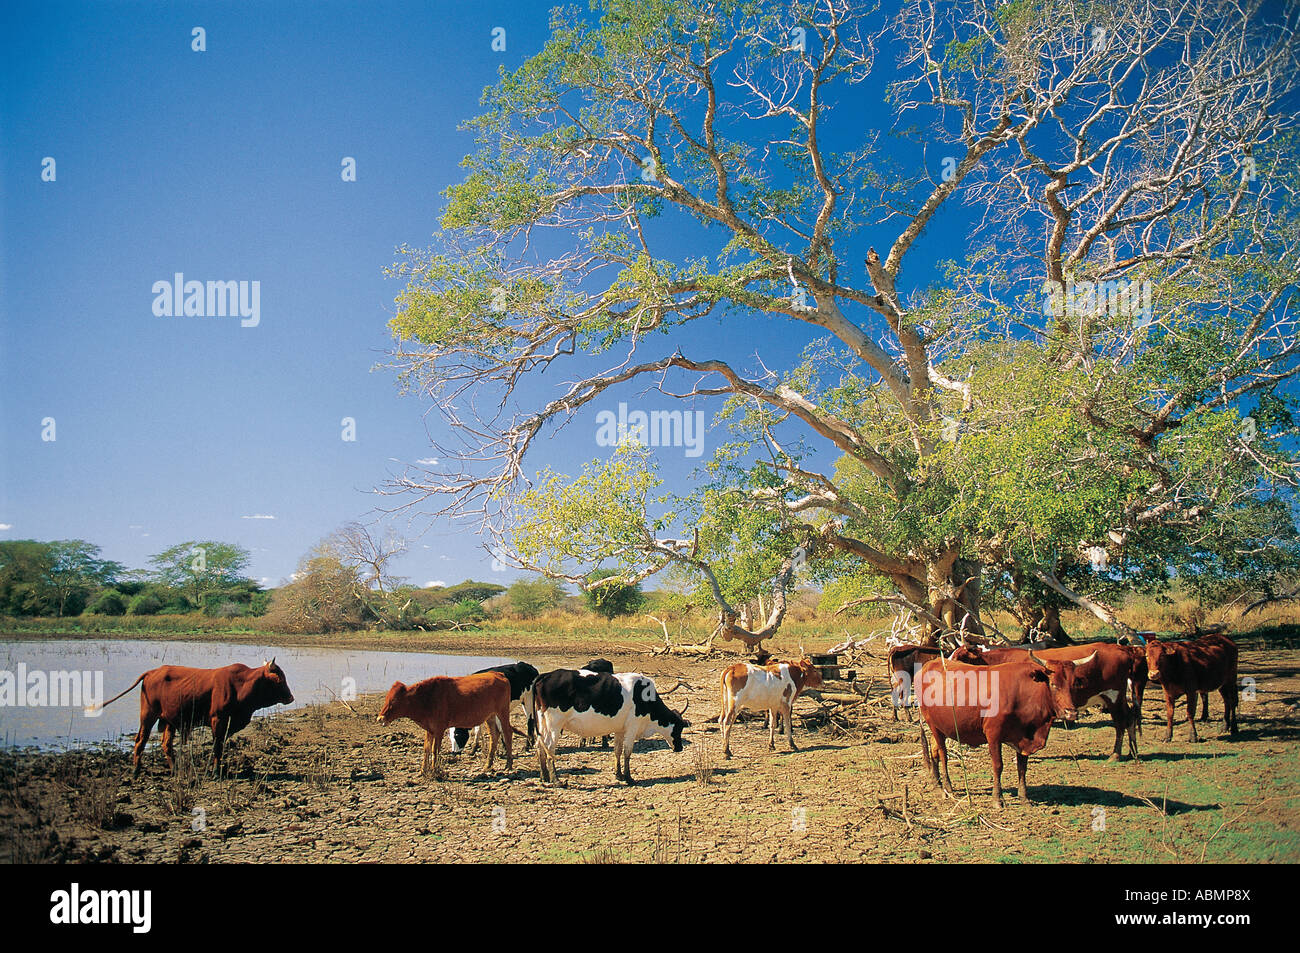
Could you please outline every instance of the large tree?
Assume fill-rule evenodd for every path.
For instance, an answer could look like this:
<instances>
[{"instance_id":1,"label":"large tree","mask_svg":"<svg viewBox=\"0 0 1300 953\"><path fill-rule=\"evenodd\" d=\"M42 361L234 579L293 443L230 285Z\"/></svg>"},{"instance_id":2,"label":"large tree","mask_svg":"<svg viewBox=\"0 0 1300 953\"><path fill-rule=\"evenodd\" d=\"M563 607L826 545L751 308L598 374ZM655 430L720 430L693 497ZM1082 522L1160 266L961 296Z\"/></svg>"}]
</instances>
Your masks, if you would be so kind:
<instances>
[{"instance_id":1,"label":"large tree","mask_svg":"<svg viewBox=\"0 0 1300 953\"><path fill-rule=\"evenodd\" d=\"M593 569L616 564L625 583L678 564L702 575L715 595L724 632L749 638L774 633L785 611L784 592L805 560L837 575L861 575L869 591L908 609L931 630L983 631L979 607L996 591L1029 614L1072 603L1121 628L1107 593L1158 580L1213 551L1247 552L1262 543L1250 514L1286 501L1296 484L1294 379L1300 366L1295 317L1300 226L1296 205L1297 11L1255 2L987 0L941 5L915 0L886 16L850 0L783 3L689 0L604 0L598 17L558 9L545 47L487 91L464 181L450 189L437 247L408 253L393 271L406 281L392 325L405 384L433 397L458 440L437 453L451 468L408 471L391 486L512 541L519 563L587 584ZM626 389L649 387L677 400L725 397L732 434L695 490L666 493L648 454L619 453L575 476L547 473L534 483L525 460L537 438ZM725 574L763 575L774 585L771 613L758 627L741 626ZM808 342L802 361L781 363L762 351L774 317ZM692 324L721 319L745 349L704 351ZM953 234L945 243L921 240L939 222ZM544 393L563 367L569 383ZM867 108L885 98L893 116Z\"/></svg>"}]
</instances>

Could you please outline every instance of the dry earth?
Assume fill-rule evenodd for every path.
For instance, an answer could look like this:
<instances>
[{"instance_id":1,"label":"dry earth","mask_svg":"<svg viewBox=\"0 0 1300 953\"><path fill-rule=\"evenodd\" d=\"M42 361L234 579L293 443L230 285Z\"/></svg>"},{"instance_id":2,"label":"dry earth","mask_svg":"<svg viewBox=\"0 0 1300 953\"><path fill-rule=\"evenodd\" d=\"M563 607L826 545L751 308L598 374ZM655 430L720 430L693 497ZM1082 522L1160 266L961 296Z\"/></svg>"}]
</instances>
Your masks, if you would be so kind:
<instances>
[{"instance_id":1,"label":"dry earth","mask_svg":"<svg viewBox=\"0 0 1300 953\"><path fill-rule=\"evenodd\" d=\"M614 783L611 752L560 747L561 786L542 786L531 753L485 774L483 757L450 757L446 782L419 777L423 735L411 722L376 725L377 696L259 719L229 746L229 777L215 781L203 770L210 736L200 730L182 754L183 770L173 777L166 769L154 734L141 777L131 778L128 754L115 748L64 754L0 751L0 859L13 861L210 862L617 862L925 861L1296 862L1300 856L1300 651L1243 652L1240 671L1256 679L1256 699L1243 702L1239 738L1221 737L1221 721L1207 724L1199 744L1188 743L1186 726L1176 726L1174 742L1162 744L1164 702L1158 685L1147 690L1141 764L1107 762L1113 733L1098 712L1074 729L1054 728L1046 750L1029 762L1030 804L1020 803L1014 792L1014 758L1003 780L1011 785L1004 811L992 807L987 751L954 748L953 783L971 796L954 802L925 782L915 723L891 721L883 678L878 675L869 701L836 719L796 719L797 752L767 750L767 730L755 717L733 731L733 760L719 757L717 675L725 661L640 656L614 657L617 670L639 669L655 676L661 689L684 682L667 700L676 708L689 698L687 748L676 755L662 742L641 742L632 760L635 786ZM532 656L540 669L574 664L571 657ZM1223 715L1218 694L1211 696L1214 717Z\"/></svg>"}]
</instances>

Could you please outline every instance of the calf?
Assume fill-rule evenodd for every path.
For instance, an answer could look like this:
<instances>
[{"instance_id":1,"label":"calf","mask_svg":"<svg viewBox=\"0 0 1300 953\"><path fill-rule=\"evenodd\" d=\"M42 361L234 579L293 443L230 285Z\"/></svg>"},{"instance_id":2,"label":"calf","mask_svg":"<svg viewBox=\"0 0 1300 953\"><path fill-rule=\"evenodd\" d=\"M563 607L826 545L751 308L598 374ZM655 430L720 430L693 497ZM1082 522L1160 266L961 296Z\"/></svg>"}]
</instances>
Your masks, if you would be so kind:
<instances>
[{"instance_id":1,"label":"calf","mask_svg":"<svg viewBox=\"0 0 1300 953\"><path fill-rule=\"evenodd\" d=\"M1129 647L1106 643L1063 647L1035 651L1035 656L1046 661L1068 661L1079 663L1078 678L1079 691L1084 693L1074 699L1077 708L1099 704L1111 717L1115 733L1114 748L1109 760L1120 760L1123 754L1123 737L1127 732L1132 758L1138 762L1137 729L1138 714L1129 704L1128 690L1139 680L1137 662ZM949 658L963 663L988 665L1028 660L1028 650L1015 647L991 648L961 645ZM1146 663L1142 663L1140 680L1145 685ZM1095 661L1086 667L1082 664L1085 659L1092 660L1095 655Z\"/></svg>"},{"instance_id":2,"label":"calf","mask_svg":"<svg viewBox=\"0 0 1300 953\"><path fill-rule=\"evenodd\" d=\"M532 702L532 686L538 676L538 670L526 662L517 662L478 670L474 674L482 674L490 672L498 672L505 676L510 683L512 701L519 701L525 713L527 730L526 749L531 747L534 742L535 726ZM448 729L446 740L452 752L460 752L466 747L472 737L471 755L477 751L480 733L476 726L474 729L456 728Z\"/></svg>"},{"instance_id":3,"label":"calf","mask_svg":"<svg viewBox=\"0 0 1300 953\"><path fill-rule=\"evenodd\" d=\"M431 750L434 777L441 777L441 748L447 728L470 728L486 724L490 733L487 770L491 770L498 746L498 739L503 733L507 771L512 767L512 727L509 720L510 681L498 671L459 677L437 676L408 686L398 680L391 687L376 720L384 726L401 717L409 718L426 731L422 769L422 775L429 775Z\"/></svg>"},{"instance_id":4,"label":"calf","mask_svg":"<svg viewBox=\"0 0 1300 953\"><path fill-rule=\"evenodd\" d=\"M283 671L272 659L256 669L238 663L215 669L203 669L166 665L145 672L124 691L91 711L101 709L142 683L140 698L140 723L133 750L134 772L139 774L142 753L155 723L162 721L163 750L169 768L175 770L173 737L179 731L182 743L187 742L192 727L207 724L213 732L213 770L219 773L225 740L248 725L255 711L276 704L291 704L294 700Z\"/></svg>"},{"instance_id":5,"label":"calf","mask_svg":"<svg viewBox=\"0 0 1300 953\"><path fill-rule=\"evenodd\" d=\"M1166 742L1172 741L1175 700L1186 693L1191 742L1199 742L1195 722L1197 693L1202 695L1205 711L1208 716L1208 692L1218 689L1224 703L1224 724L1231 737L1237 732L1238 689L1237 685L1238 647L1229 637L1219 634L1210 634L1190 642L1166 643L1150 639L1145 647L1150 677L1162 686L1165 695L1167 722Z\"/></svg>"},{"instance_id":6,"label":"calf","mask_svg":"<svg viewBox=\"0 0 1300 953\"><path fill-rule=\"evenodd\" d=\"M943 790L953 793L947 770L946 740L953 739L971 747L988 746L992 772L994 801L1000 809L1003 805L1001 782L1002 762L1001 745L1010 743L1017 751L1018 792L1023 802L1028 800L1026 772L1029 755L1040 750L1046 743L1052 721L1059 717L1071 722L1078 716L1074 698L1077 691L1074 662L1042 662L1031 652L1024 661L974 666L941 658L927 663L919 676L917 692L922 720L932 733L932 746L922 745L923 758L934 782L939 783L941 769Z\"/></svg>"},{"instance_id":7,"label":"calf","mask_svg":"<svg viewBox=\"0 0 1300 953\"><path fill-rule=\"evenodd\" d=\"M791 709L800 692L806 688L816 688L822 684L821 671L806 656L796 662L773 662L760 666L739 662L724 670L721 676L721 710L719 721L723 735L724 758L731 758L729 740L731 729L742 709L768 710L769 715L769 748L775 751L775 726L777 717L784 717L787 741L791 751L798 750L793 740Z\"/></svg>"},{"instance_id":8,"label":"calf","mask_svg":"<svg viewBox=\"0 0 1300 953\"><path fill-rule=\"evenodd\" d=\"M539 677L534 688L538 727L538 745L539 773L543 781L557 782L555 754L560 732L567 730L580 736L613 735L616 759L615 778L630 784L634 783L630 770L630 757L637 739L660 737L669 742L674 752L683 751L682 732L689 724L681 714L667 707L659 696L651 679L638 673L607 674L581 670L555 670Z\"/></svg>"}]
</instances>

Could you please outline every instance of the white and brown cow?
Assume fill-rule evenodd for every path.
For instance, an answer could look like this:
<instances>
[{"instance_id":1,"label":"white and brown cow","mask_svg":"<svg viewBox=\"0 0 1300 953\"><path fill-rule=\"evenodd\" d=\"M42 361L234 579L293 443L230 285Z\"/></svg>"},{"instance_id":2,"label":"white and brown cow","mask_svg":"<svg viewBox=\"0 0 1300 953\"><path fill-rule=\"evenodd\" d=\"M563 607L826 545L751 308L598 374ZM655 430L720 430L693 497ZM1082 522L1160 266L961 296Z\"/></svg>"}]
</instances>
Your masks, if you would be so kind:
<instances>
[{"instance_id":1,"label":"white and brown cow","mask_svg":"<svg viewBox=\"0 0 1300 953\"><path fill-rule=\"evenodd\" d=\"M783 716L789 750L798 750L793 740L791 709L799 694L806 688L815 688L823 684L820 671L807 656L795 662L772 661L762 666L739 662L725 669L721 677L721 711L719 719L723 737L724 757L731 758L729 742L731 729L742 709L765 710L769 713L769 748L775 750L776 719Z\"/></svg>"}]
</instances>

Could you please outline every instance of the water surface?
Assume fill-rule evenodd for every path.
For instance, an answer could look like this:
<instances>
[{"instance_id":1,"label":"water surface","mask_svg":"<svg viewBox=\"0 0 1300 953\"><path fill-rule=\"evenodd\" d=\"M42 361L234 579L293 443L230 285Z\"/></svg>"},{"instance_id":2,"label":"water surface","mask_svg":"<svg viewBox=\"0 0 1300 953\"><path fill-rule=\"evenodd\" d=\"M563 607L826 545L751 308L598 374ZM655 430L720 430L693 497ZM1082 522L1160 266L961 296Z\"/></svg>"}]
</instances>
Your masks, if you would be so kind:
<instances>
[{"instance_id":1,"label":"water surface","mask_svg":"<svg viewBox=\"0 0 1300 953\"><path fill-rule=\"evenodd\" d=\"M395 680L413 682L436 675L464 675L485 667L511 662L510 658L362 650L334 647L279 647L221 642L177 642L134 640L41 640L0 640L0 670L17 676L21 664L28 673L74 672L89 673L77 679L80 688L92 692L102 683L100 702L120 693L144 671L167 663L209 669L239 662L254 667L273 657L285 673L295 703L261 710L257 716L334 700L345 689L345 679L354 679L357 694L386 691ZM0 701L0 745L60 748L105 742L129 743L139 725L139 687L92 717L86 716L80 704L44 705L13 706Z\"/></svg>"}]
</instances>

